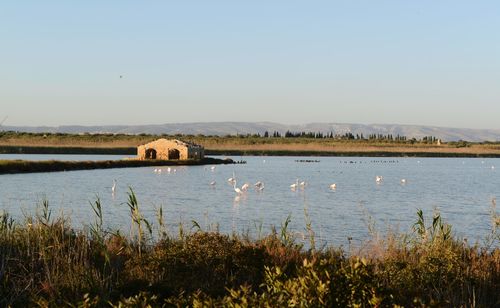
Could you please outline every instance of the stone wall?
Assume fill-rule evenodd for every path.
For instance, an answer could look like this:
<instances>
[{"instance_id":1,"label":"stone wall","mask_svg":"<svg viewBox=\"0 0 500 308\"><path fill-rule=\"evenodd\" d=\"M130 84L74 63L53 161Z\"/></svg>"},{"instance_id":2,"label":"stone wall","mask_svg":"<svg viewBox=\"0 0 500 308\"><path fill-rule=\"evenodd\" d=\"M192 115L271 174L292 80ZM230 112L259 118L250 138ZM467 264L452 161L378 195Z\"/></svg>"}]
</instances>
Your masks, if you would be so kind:
<instances>
[{"instance_id":1,"label":"stone wall","mask_svg":"<svg viewBox=\"0 0 500 308\"><path fill-rule=\"evenodd\" d=\"M198 146L185 143L181 141L173 139L172 140L162 139L158 139L158 140L139 146L137 150L138 159L142 160L149 159L167 160L174 159L184 160L191 159L202 159L204 156L204 151L203 147Z\"/></svg>"}]
</instances>

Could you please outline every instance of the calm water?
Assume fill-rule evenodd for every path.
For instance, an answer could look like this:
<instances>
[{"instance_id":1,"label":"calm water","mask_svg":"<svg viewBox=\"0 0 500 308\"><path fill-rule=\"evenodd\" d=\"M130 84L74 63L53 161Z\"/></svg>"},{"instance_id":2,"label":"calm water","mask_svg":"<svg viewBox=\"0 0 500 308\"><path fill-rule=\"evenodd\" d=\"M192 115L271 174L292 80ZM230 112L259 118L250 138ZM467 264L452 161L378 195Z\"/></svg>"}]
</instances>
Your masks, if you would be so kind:
<instances>
[{"instance_id":1,"label":"calm water","mask_svg":"<svg viewBox=\"0 0 500 308\"><path fill-rule=\"evenodd\" d=\"M268 232L271 225L278 226L291 214L291 228L299 234L306 233L304 209L308 211L314 230L324 244L346 245L348 236L359 242L368 237L367 219L371 216L382 233L389 228L408 231L416 219L416 209L422 209L429 220L435 208L439 210L446 221L452 224L456 235L469 238L469 242L483 239L491 227L490 214L492 199L500 196L500 159L418 158L272 157L238 157L232 158L246 160L246 165L218 165L213 172L209 166L177 167L168 174L166 166L159 175L151 167L30 174L0 175L0 208L19 218L26 213L34 213L37 205L41 200L48 199L56 215L59 209L71 217L73 226L80 227L93 220L89 203L99 196L103 204L105 221L110 228L128 230L130 218L126 200L128 187L132 187L138 198L141 210L148 219L155 221L155 210L161 205L171 232L176 232L178 223L183 222L188 229L193 219L203 227L217 222L222 232L256 232L258 225L262 224L264 232ZM265 189L259 193L251 187L247 193L238 197L227 181L234 171L239 185L261 181L265 183ZM117 159L121 156L55 155L30 155L31 159L71 159L78 160ZM289 186L297 180L308 182L305 188L292 191ZM115 198L111 193L113 178L118 182ZM26 155L9 155L9 159L26 159ZM295 162L301 159L313 159L321 162ZM378 185L375 180L376 175L383 176L383 181ZM336 191L328 189L331 183L337 183ZM7 159L7 155L0 155L0 159ZM407 180L406 184L400 183L403 178ZM210 186L211 181L216 181L216 185Z\"/></svg>"}]
</instances>

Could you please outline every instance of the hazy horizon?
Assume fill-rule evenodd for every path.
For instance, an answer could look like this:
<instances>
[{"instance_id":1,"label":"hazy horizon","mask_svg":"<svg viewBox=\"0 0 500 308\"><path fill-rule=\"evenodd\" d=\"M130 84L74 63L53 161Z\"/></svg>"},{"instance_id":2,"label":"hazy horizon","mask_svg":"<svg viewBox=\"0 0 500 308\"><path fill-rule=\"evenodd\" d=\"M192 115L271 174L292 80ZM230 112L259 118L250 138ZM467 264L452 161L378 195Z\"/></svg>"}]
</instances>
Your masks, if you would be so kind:
<instances>
[{"instance_id":1,"label":"hazy horizon","mask_svg":"<svg viewBox=\"0 0 500 308\"><path fill-rule=\"evenodd\" d=\"M500 130L496 128L484 128L462 127L457 127L434 125L407 124L401 123L358 123L336 122L313 122L293 123L289 123L270 121L201 121L197 122L187 121L183 122L179 121L177 122L154 123L134 124L123 124L118 123L116 124L81 124L77 123L73 124L49 125L16 125L7 123L1 126L0 127L0 131L2 127L55 127L74 126L89 127L112 126L159 126L164 125L187 124L211 124L234 123L238 123L242 124L246 123L250 124L265 123L292 126L301 126L313 124L322 124L329 125L333 124L338 125L350 125L373 126L379 125L384 126L392 126L390 125L399 126L434 127L439 128L460 129L483 130Z\"/></svg>"},{"instance_id":2,"label":"hazy horizon","mask_svg":"<svg viewBox=\"0 0 500 308\"><path fill-rule=\"evenodd\" d=\"M423 1L415 2L383 1L289 1L238 3L225 1L169 3L165 2L102 1L70 2L53 0L45 2L33 1L2 3L0 7L0 32L2 39L0 81L0 121L7 116L4 126L127 125L203 122L271 122L287 124L322 123L389 124L481 129L500 129L500 64L499 3L495 1Z\"/></svg>"}]
</instances>

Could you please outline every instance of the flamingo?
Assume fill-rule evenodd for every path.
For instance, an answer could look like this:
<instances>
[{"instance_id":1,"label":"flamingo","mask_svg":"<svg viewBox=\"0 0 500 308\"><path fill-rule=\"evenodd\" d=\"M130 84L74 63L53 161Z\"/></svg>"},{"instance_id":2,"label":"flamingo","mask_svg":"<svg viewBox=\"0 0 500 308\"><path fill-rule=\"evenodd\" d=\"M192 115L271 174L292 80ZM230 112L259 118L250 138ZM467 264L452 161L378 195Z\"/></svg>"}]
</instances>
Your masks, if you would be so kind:
<instances>
[{"instance_id":1,"label":"flamingo","mask_svg":"<svg viewBox=\"0 0 500 308\"><path fill-rule=\"evenodd\" d=\"M377 183L381 183L383 179L383 178L384 177L380 176L377 175L375 179Z\"/></svg>"},{"instance_id":2,"label":"flamingo","mask_svg":"<svg viewBox=\"0 0 500 308\"><path fill-rule=\"evenodd\" d=\"M295 183L290 185L290 187L293 191L294 190L297 188L299 184L299 180L297 178Z\"/></svg>"},{"instance_id":3,"label":"flamingo","mask_svg":"<svg viewBox=\"0 0 500 308\"><path fill-rule=\"evenodd\" d=\"M260 181L256 182L254 185L256 190L258 191L262 191L264 188L264 183Z\"/></svg>"},{"instance_id":4,"label":"flamingo","mask_svg":"<svg viewBox=\"0 0 500 308\"><path fill-rule=\"evenodd\" d=\"M406 184L407 180L403 178L402 180L401 178L401 184Z\"/></svg>"},{"instance_id":5,"label":"flamingo","mask_svg":"<svg viewBox=\"0 0 500 308\"><path fill-rule=\"evenodd\" d=\"M217 166L212 166L210 167L211 171L215 171L216 167Z\"/></svg>"},{"instance_id":6,"label":"flamingo","mask_svg":"<svg viewBox=\"0 0 500 308\"><path fill-rule=\"evenodd\" d=\"M209 185L214 186L216 185L216 181L213 181L209 183Z\"/></svg>"},{"instance_id":7,"label":"flamingo","mask_svg":"<svg viewBox=\"0 0 500 308\"><path fill-rule=\"evenodd\" d=\"M114 178L113 183L113 184L111 188L112 192L112 195L114 195L116 190L116 181Z\"/></svg>"},{"instance_id":8,"label":"flamingo","mask_svg":"<svg viewBox=\"0 0 500 308\"><path fill-rule=\"evenodd\" d=\"M233 171L233 176L227 179L229 180L226 180L230 183L234 184L236 181L235 174Z\"/></svg>"},{"instance_id":9,"label":"flamingo","mask_svg":"<svg viewBox=\"0 0 500 308\"><path fill-rule=\"evenodd\" d=\"M242 185L241 190L243 191L247 191L248 187L249 189L250 184L248 183L246 183Z\"/></svg>"},{"instance_id":10,"label":"flamingo","mask_svg":"<svg viewBox=\"0 0 500 308\"><path fill-rule=\"evenodd\" d=\"M233 185L233 188L235 192L239 195L241 195L243 193L241 189L237 187L236 186L236 180Z\"/></svg>"},{"instance_id":11,"label":"flamingo","mask_svg":"<svg viewBox=\"0 0 500 308\"><path fill-rule=\"evenodd\" d=\"M337 186L336 183L334 183L329 186L331 190L335 190Z\"/></svg>"},{"instance_id":12,"label":"flamingo","mask_svg":"<svg viewBox=\"0 0 500 308\"><path fill-rule=\"evenodd\" d=\"M299 182L301 183L299 184L301 188L303 188L308 184L304 181L301 181L303 182Z\"/></svg>"}]
</instances>

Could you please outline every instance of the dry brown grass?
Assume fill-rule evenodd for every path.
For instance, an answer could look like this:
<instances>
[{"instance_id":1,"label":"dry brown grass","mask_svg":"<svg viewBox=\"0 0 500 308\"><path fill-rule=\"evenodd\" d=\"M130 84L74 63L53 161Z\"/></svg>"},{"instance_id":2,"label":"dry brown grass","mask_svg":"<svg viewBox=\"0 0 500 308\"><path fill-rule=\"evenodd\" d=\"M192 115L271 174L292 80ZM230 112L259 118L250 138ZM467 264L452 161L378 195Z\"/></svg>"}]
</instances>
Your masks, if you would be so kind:
<instances>
[{"instance_id":1,"label":"dry brown grass","mask_svg":"<svg viewBox=\"0 0 500 308\"><path fill-rule=\"evenodd\" d=\"M293 151L316 152L359 152L363 153L376 152L403 153L421 153L482 154L500 155L500 144L484 144L470 143L465 146L459 147L455 144L447 143L441 145L421 143L406 143L375 141L320 139L294 138L259 138L249 137L245 138L233 137L214 137L184 136L179 138L202 145L208 150L258 151ZM141 135L69 135L59 134L55 135L23 134L13 134L0 137L0 146L49 147L119 148L133 148L163 136Z\"/></svg>"},{"instance_id":2,"label":"dry brown grass","mask_svg":"<svg viewBox=\"0 0 500 308\"><path fill-rule=\"evenodd\" d=\"M256 151L303 151L326 152L373 152L414 153L420 152L427 153L449 153L472 154L500 154L500 149L497 149L482 145L473 145L469 147L458 148L449 146L417 145L408 145L404 146L397 144L373 145L340 143L332 145L326 145L312 142L308 144L300 143L278 144L214 144L209 142L204 144L205 148L211 150L236 150L247 151L251 150Z\"/></svg>"},{"instance_id":3,"label":"dry brown grass","mask_svg":"<svg viewBox=\"0 0 500 308\"><path fill-rule=\"evenodd\" d=\"M81 147L104 148L113 148L134 147L151 141L155 139L150 137L138 137L127 139L103 140L105 139L77 139L55 138L5 138L0 139L0 146L27 146L50 147Z\"/></svg>"}]
</instances>

